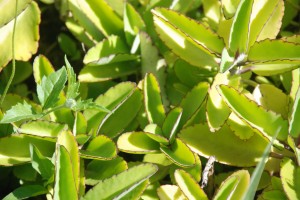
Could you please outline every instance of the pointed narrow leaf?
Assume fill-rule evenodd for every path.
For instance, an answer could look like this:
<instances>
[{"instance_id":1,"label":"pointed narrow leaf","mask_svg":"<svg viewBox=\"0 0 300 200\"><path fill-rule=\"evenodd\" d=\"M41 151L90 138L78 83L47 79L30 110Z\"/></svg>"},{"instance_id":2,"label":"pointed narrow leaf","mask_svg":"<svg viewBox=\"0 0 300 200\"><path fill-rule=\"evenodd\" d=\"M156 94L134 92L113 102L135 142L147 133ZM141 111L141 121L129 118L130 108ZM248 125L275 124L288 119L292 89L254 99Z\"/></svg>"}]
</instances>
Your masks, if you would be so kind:
<instances>
[{"instance_id":1,"label":"pointed narrow leaf","mask_svg":"<svg viewBox=\"0 0 300 200\"><path fill-rule=\"evenodd\" d=\"M218 190L216 196L215 194L214 200L221 200L225 199L229 200L242 199L243 196L245 191L246 191L250 182L250 175L248 171L246 170L240 170L236 172L235 172L224 181Z\"/></svg>"},{"instance_id":2,"label":"pointed narrow leaf","mask_svg":"<svg viewBox=\"0 0 300 200\"><path fill-rule=\"evenodd\" d=\"M192 176L188 173L183 170L179 169L175 171L175 180L177 184L186 197L190 200L195 200L199 199L204 200L208 200L208 198L202 189Z\"/></svg>"},{"instance_id":3,"label":"pointed narrow leaf","mask_svg":"<svg viewBox=\"0 0 300 200\"><path fill-rule=\"evenodd\" d=\"M171 143L172 143L175 137L176 132L177 134L179 124L182 116L182 108L178 107L176 107L170 111L167 116L163 124L162 129L164 136L169 139Z\"/></svg>"},{"instance_id":4,"label":"pointed narrow leaf","mask_svg":"<svg viewBox=\"0 0 300 200\"><path fill-rule=\"evenodd\" d=\"M299 199L300 195L300 189L299 191L300 185L300 181L299 183L300 177L300 167L295 164L292 160L288 158L284 158L281 164L281 166L280 175L284 191L289 199Z\"/></svg>"},{"instance_id":5,"label":"pointed narrow leaf","mask_svg":"<svg viewBox=\"0 0 300 200\"><path fill-rule=\"evenodd\" d=\"M164 107L162 103L162 98L161 98L159 85L155 76L154 75L150 73L145 76L143 86L144 95L145 107L147 116L149 123L154 123L159 125L161 127L166 116L165 115L165 111Z\"/></svg>"},{"instance_id":6,"label":"pointed narrow leaf","mask_svg":"<svg viewBox=\"0 0 300 200\"><path fill-rule=\"evenodd\" d=\"M279 132L278 139L281 140L286 140L288 133L288 125L287 121L283 119L280 115L277 115L271 111L267 111L246 97L245 95L241 94L236 90L230 87L221 84L218 88L219 93L230 108L240 117L245 120L253 127L257 129L267 137L272 137L275 133L278 128L281 127L280 134Z\"/></svg>"},{"instance_id":7,"label":"pointed narrow leaf","mask_svg":"<svg viewBox=\"0 0 300 200\"><path fill-rule=\"evenodd\" d=\"M187 18L182 15L177 14L176 12L164 9L158 9L156 10L152 10L154 17L154 24L157 32L159 36L168 47L177 55L186 61L196 66L202 67L206 66L213 67L218 67L216 59L213 51L222 51L223 47L222 40L219 39L217 35L215 35L205 27L202 25L196 24L198 23ZM199 41L199 33L195 31L196 29L190 27L195 27L195 26L204 32L206 37L204 41L202 40ZM176 21L180 21L185 27L179 27L174 24ZM212 43L207 45L210 41ZM210 51L209 48L213 48ZM205 44L209 47L204 46ZM201 60L201 62L198 61Z\"/></svg>"},{"instance_id":8,"label":"pointed narrow leaf","mask_svg":"<svg viewBox=\"0 0 300 200\"><path fill-rule=\"evenodd\" d=\"M259 134L255 134L249 139L245 141L240 139L225 125L218 131L214 133L210 132L207 124L199 124L194 126L186 128L179 133L179 138L183 140L189 147L192 151L204 157L215 156L218 162L230 165L237 166L255 166L257 163L257 159L260 158L263 153L265 148L268 144L268 140Z\"/></svg>"},{"instance_id":9,"label":"pointed narrow leaf","mask_svg":"<svg viewBox=\"0 0 300 200\"><path fill-rule=\"evenodd\" d=\"M119 150L124 152L133 153L143 153L141 154L148 153L152 153L159 152L159 148L160 146L159 142L156 141L152 139L146 134L142 132L133 132L129 133L125 133L121 135L118 139L117 144Z\"/></svg>"},{"instance_id":10,"label":"pointed narrow leaf","mask_svg":"<svg viewBox=\"0 0 300 200\"><path fill-rule=\"evenodd\" d=\"M153 175L157 172L157 168L155 165L151 164L142 164L131 168L117 175L99 182L98 184L87 192L83 199L87 200L102 199L113 199L117 197L120 197L121 194L129 194L136 188L142 184Z\"/></svg>"},{"instance_id":11,"label":"pointed narrow leaf","mask_svg":"<svg viewBox=\"0 0 300 200\"><path fill-rule=\"evenodd\" d=\"M252 10L252 8L254 0L241 0L238 7L233 20L233 24L232 24L230 33L229 44L230 53L234 55L237 53L240 54L247 53L247 51L249 47L249 31L250 21Z\"/></svg>"},{"instance_id":12,"label":"pointed narrow leaf","mask_svg":"<svg viewBox=\"0 0 300 200\"><path fill-rule=\"evenodd\" d=\"M185 143L181 140L177 138L176 138L172 144L168 147L160 147L160 150L173 162L177 165L184 167L190 167L194 165L195 165L196 161L193 153Z\"/></svg>"},{"instance_id":13,"label":"pointed narrow leaf","mask_svg":"<svg viewBox=\"0 0 300 200\"><path fill-rule=\"evenodd\" d=\"M56 162L55 167L56 165L55 174L54 197L54 199L78 199L77 193L76 184L74 177L72 163L69 152L67 151L65 147L61 145L57 145L56 160Z\"/></svg>"},{"instance_id":14,"label":"pointed narrow leaf","mask_svg":"<svg viewBox=\"0 0 300 200\"><path fill-rule=\"evenodd\" d=\"M76 75L73 69L66 56L65 55L65 60L67 72L68 80L68 89L66 94L66 98L69 99L75 99L79 94L79 89L80 83L76 81Z\"/></svg>"},{"instance_id":15,"label":"pointed narrow leaf","mask_svg":"<svg viewBox=\"0 0 300 200\"><path fill-rule=\"evenodd\" d=\"M80 156L84 158L94 159L105 160L109 160L114 158L117 154L117 149L115 143L109 138L103 135L100 135L98 136L92 140L90 142L85 150L80 150Z\"/></svg>"},{"instance_id":16,"label":"pointed narrow leaf","mask_svg":"<svg viewBox=\"0 0 300 200\"><path fill-rule=\"evenodd\" d=\"M300 89L298 89L296 95L292 109L291 114L290 120L289 123L289 133L292 137L297 138L300 134L300 126L299 122L300 118Z\"/></svg>"}]
</instances>

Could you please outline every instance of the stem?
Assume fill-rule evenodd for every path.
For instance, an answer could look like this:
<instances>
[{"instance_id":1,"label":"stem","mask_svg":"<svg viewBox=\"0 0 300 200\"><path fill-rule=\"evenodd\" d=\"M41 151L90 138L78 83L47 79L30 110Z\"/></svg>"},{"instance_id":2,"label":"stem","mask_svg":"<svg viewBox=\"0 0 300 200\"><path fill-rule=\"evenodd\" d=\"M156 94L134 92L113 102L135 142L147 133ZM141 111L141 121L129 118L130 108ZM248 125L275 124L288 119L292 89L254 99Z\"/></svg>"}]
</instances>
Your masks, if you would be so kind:
<instances>
[{"instance_id":1,"label":"stem","mask_svg":"<svg viewBox=\"0 0 300 200\"><path fill-rule=\"evenodd\" d=\"M15 13L15 18L13 26L12 39L12 70L11 75L5 88L3 93L1 97L0 104L1 106L3 102L10 86L12 82L15 75L16 62L15 61L15 44L14 46L15 40L15 33L17 18L17 12L18 0L16 0Z\"/></svg>"},{"instance_id":2,"label":"stem","mask_svg":"<svg viewBox=\"0 0 300 200\"><path fill-rule=\"evenodd\" d=\"M52 112L56 111L63 108L68 108L64 105L66 104L64 104L53 108L49 110L42 114L44 115L41 117L43 117L51 113Z\"/></svg>"}]
</instances>

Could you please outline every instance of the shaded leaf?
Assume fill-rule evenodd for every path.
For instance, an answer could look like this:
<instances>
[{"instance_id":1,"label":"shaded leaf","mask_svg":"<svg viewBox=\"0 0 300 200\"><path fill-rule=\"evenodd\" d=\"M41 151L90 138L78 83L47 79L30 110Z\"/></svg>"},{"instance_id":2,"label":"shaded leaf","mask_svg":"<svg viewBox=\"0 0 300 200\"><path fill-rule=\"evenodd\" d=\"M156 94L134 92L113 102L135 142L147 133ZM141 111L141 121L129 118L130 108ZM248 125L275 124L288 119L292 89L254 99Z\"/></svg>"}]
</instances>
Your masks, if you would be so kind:
<instances>
[{"instance_id":1,"label":"shaded leaf","mask_svg":"<svg viewBox=\"0 0 300 200\"><path fill-rule=\"evenodd\" d=\"M48 191L43 186L39 185L25 185L16 189L3 198L3 200L15 200L26 199L32 197L38 196L44 194L46 194Z\"/></svg>"}]
</instances>

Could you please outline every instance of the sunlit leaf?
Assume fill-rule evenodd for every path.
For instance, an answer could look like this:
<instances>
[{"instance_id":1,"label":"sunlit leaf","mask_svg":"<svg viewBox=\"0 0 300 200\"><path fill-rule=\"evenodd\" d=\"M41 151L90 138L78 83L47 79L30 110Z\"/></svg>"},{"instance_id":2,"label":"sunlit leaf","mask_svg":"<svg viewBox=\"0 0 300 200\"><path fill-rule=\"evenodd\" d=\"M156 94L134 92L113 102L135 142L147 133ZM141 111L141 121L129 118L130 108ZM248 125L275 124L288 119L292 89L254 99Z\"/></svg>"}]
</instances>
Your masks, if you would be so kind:
<instances>
[{"instance_id":1,"label":"sunlit leaf","mask_svg":"<svg viewBox=\"0 0 300 200\"><path fill-rule=\"evenodd\" d=\"M8 195L3 198L3 200L13 200L26 199L28 198L37 196L45 194L48 192L47 189L40 185L24 185L20 187L19 187L12 192L8 194Z\"/></svg>"}]
</instances>

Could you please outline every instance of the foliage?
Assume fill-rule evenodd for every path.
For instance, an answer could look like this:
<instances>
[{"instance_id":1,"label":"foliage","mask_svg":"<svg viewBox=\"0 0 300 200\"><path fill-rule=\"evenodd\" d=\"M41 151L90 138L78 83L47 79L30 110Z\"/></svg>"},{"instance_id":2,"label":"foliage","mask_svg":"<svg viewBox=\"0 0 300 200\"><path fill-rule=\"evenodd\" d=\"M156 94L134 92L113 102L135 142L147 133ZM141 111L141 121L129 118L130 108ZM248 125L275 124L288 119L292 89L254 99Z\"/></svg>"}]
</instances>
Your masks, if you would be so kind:
<instances>
[{"instance_id":1,"label":"foliage","mask_svg":"<svg viewBox=\"0 0 300 200\"><path fill-rule=\"evenodd\" d=\"M0 106L0 166L2 185L0 196L5 199L43 198L52 199L235 199L300 199L299 171L300 163L299 136L300 102L300 50L299 23L295 20L299 15L299 0L230 0L135 0L36 0L12 1L0 0L2 16L0 20L0 65L1 69L0 82L1 97L3 101ZM57 27L52 29L51 22ZM9 89L7 96L5 87Z\"/></svg>"}]
</instances>

